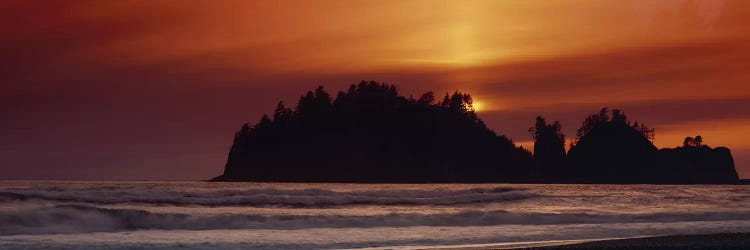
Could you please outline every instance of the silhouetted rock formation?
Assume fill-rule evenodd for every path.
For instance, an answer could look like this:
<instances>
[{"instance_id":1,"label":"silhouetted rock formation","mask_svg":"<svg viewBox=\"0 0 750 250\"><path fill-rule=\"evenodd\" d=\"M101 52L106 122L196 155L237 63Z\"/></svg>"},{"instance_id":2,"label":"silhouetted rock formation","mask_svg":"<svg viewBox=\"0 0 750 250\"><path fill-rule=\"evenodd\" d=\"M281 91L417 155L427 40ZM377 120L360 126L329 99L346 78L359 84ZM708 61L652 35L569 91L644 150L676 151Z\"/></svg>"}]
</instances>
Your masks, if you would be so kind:
<instances>
[{"instance_id":1,"label":"silhouetted rock formation","mask_svg":"<svg viewBox=\"0 0 750 250\"><path fill-rule=\"evenodd\" d=\"M656 156L657 149L646 136L631 125L625 116L615 109L617 115L610 119L605 108L599 115L593 115L585 122L581 129L576 144L571 147L568 156L569 171L566 171L567 176L561 176L569 181L576 182L625 183L647 183L658 182L660 176L654 174L655 169L650 167L653 163Z\"/></svg>"},{"instance_id":2,"label":"silhouetted rock formation","mask_svg":"<svg viewBox=\"0 0 750 250\"><path fill-rule=\"evenodd\" d=\"M280 103L272 119L265 115L256 126L244 125L235 137L223 175L213 179L217 181L285 181L296 182L493 182L523 180L527 178L524 173L531 161L531 154L527 151L517 147L505 136L498 136L479 119L473 109L471 96L457 92L447 96L440 102L435 102L434 95L430 92L415 100L399 96L395 86L373 82L362 82L357 85L352 85L348 91L339 93L334 101L321 87L303 96L295 110L288 109Z\"/></svg>"},{"instance_id":3,"label":"silhouetted rock formation","mask_svg":"<svg viewBox=\"0 0 750 250\"><path fill-rule=\"evenodd\" d=\"M623 112L616 110L612 110L611 119L606 108L598 114L589 116L578 133L579 137L568 153L566 174L556 176L560 182L593 183L707 183L738 183L739 179L734 167L734 163L729 149L721 147L714 149L701 144L703 139L699 136L685 140L698 144L687 145L672 149L663 149L659 150L651 143L655 132L642 124L632 125Z\"/></svg>"},{"instance_id":4,"label":"silhouetted rock formation","mask_svg":"<svg viewBox=\"0 0 750 250\"><path fill-rule=\"evenodd\" d=\"M725 147L718 147L713 149L705 145L701 146L687 146L663 149L659 150L659 161L657 161L667 174L662 177L664 182L679 183L704 183L708 184L731 183L739 183L739 178L736 171L733 158L729 149Z\"/></svg>"},{"instance_id":5,"label":"silhouetted rock formation","mask_svg":"<svg viewBox=\"0 0 750 250\"><path fill-rule=\"evenodd\" d=\"M702 137L687 137L683 147L658 150L653 144L654 130L636 122L632 124L621 110L603 108L599 113L590 115L577 132L566 155L565 137L561 132L562 125L558 122L549 123L542 117L537 117L535 126L529 129L535 142L535 155L520 147L516 147L508 137L495 135L474 112L471 95L455 92L437 103L431 91L416 99L400 96L395 86L373 82L362 82L338 94L334 101L321 87L301 97L295 109L288 108L280 102L272 117L265 114L256 125L244 124L236 135L223 174L212 181L330 182L517 182L560 183L739 183L730 150L722 147L714 149L704 145Z\"/></svg>"},{"instance_id":6,"label":"silhouetted rock formation","mask_svg":"<svg viewBox=\"0 0 750 250\"><path fill-rule=\"evenodd\" d=\"M531 175L536 181L543 182L553 181L566 174L565 163L566 154L565 147L565 136L561 131L562 125L556 121L549 125L543 117L539 116L536 119L535 126L530 128L529 131L532 135L534 142L534 164Z\"/></svg>"}]
</instances>

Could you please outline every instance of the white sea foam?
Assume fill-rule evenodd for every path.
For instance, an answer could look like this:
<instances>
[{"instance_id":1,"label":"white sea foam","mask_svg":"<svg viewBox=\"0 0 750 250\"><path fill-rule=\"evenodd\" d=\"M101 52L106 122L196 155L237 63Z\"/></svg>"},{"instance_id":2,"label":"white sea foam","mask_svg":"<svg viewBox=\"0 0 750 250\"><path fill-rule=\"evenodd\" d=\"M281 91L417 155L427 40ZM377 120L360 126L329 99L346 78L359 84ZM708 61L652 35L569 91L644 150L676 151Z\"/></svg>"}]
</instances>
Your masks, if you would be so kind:
<instances>
[{"instance_id":1,"label":"white sea foam","mask_svg":"<svg viewBox=\"0 0 750 250\"><path fill-rule=\"evenodd\" d=\"M507 188L479 188L460 190L397 190L353 191L349 192L318 189L263 189L227 190L196 192L184 192L159 189L145 189L135 188L129 189L115 188L62 189L55 188L47 190L15 189L0 191L0 201L15 201L42 200L62 202L75 202L101 204L138 203L172 205L231 206L252 206L327 207L353 205L452 205L477 203L500 202L531 198L539 196L519 189Z\"/></svg>"},{"instance_id":2,"label":"white sea foam","mask_svg":"<svg viewBox=\"0 0 750 250\"><path fill-rule=\"evenodd\" d=\"M486 243L557 239L582 239L588 237L623 237L645 235L687 233L750 232L750 186L730 186L594 185L433 184L301 184L263 183L75 182L38 182L0 181L0 249L97 248L143 249L162 248L249 248L286 249L335 248Z\"/></svg>"},{"instance_id":3,"label":"white sea foam","mask_svg":"<svg viewBox=\"0 0 750 250\"><path fill-rule=\"evenodd\" d=\"M743 220L750 220L750 213L664 213L642 214L602 214L580 213L554 214L550 213L518 213L503 211L480 211L472 210L455 213L421 214L401 214L395 213L383 215L363 216L317 215L260 215L256 214L236 215L221 215L201 216L185 214L163 214L131 209L111 209L80 205L59 205L16 211L0 211L0 235L101 232L121 231L145 229L178 230L247 229L294 229L317 228L358 228L381 227L442 226L530 225L583 224L658 222Z\"/></svg>"},{"instance_id":4,"label":"white sea foam","mask_svg":"<svg viewBox=\"0 0 750 250\"><path fill-rule=\"evenodd\" d=\"M471 247L466 245L490 244L494 250L500 246L517 245L532 242L555 240L577 240L681 234L702 234L750 231L750 220L739 221L653 223L583 224L538 225L465 226L459 227L410 227L406 228L388 227L364 228L317 228L293 230L253 229L218 230L145 230L118 232L75 234L18 235L0 236L0 249L176 249L341 249L364 248L389 249L429 249L435 247Z\"/></svg>"}]
</instances>

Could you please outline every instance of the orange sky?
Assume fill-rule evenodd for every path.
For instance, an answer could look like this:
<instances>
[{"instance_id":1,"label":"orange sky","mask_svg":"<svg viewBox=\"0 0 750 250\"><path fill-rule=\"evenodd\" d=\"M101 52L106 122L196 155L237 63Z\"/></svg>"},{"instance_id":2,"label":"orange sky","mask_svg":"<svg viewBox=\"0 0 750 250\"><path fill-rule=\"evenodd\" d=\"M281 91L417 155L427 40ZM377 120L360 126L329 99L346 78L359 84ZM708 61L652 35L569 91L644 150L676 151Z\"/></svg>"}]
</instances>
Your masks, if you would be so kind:
<instances>
[{"instance_id":1,"label":"orange sky","mask_svg":"<svg viewBox=\"0 0 750 250\"><path fill-rule=\"evenodd\" d=\"M523 143L531 140L526 131L538 113L562 122L566 132L571 135L585 115L606 106L623 108L630 116L657 129L656 145L661 147L678 145L685 136L701 134L710 146L725 145L733 150L742 177L750 179L750 110L750 78L746 70L750 64L750 2L741 0L653 0L438 1L37 1L9 0L0 5L0 76L0 111L4 120L0 126L0 158L7 160L0 178L129 179L206 179L221 172L233 131L243 122L256 120L263 112L270 112L278 100L292 102L303 92L321 83L333 92L362 79L385 81L399 85L406 94L434 90L440 92L458 90L471 92L483 105L481 116L496 131ZM153 174L153 168L166 168L165 173Z\"/></svg>"}]
</instances>

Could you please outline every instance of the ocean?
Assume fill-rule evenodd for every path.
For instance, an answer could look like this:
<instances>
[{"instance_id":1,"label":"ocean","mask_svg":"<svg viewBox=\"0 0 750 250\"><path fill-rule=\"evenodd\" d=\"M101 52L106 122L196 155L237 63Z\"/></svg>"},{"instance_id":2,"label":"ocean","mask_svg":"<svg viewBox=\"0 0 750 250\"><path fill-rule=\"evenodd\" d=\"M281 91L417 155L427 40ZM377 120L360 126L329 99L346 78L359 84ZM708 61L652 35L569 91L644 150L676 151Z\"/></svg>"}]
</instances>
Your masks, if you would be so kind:
<instances>
[{"instance_id":1,"label":"ocean","mask_svg":"<svg viewBox=\"0 0 750 250\"><path fill-rule=\"evenodd\" d=\"M281 249L424 248L447 246L509 246L534 242L587 240L665 235L740 232L750 232L750 185L567 185L483 184L309 184L257 183L153 182L0 181L0 249Z\"/></svg>"}]
</instances>

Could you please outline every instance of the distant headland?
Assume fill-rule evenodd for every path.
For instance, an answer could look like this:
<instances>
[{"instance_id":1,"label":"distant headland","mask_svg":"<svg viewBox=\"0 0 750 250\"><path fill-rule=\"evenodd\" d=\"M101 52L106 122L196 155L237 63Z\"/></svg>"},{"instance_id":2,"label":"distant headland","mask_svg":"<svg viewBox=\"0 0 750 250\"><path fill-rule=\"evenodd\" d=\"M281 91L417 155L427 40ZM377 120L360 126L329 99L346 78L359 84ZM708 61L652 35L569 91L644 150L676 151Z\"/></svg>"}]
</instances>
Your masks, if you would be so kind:
<instances>
[{"instance_id":1,"label":"distant headland","mask_svg":"<svg viewBox=\"0 0 750 250\"><path fill-rule=\"evenodd\" d=\"M548 123L545 118L539 116L529 130L534 140L534 154L516 145L508 138L489 129L477 115L470 95L458 92L447 94L440 100L430 91L417 98L400 96L394 85L363 81L338 94L334 99L321 87L302 96L293 110L280 102L272 116L264 115L256 125L246 124L236 133L223 174L210 181L406 183L472 183L495 182L530 183L619 183L686 184L735 184L739 182L730 150L724 147L712 148L704 144L700 136L686 138L682 147L658 149L653 145L654 130L641 123L631 122L621 110L604 108L586 118L567 149L560 122Z\"/></svg>"}]
</instances>

